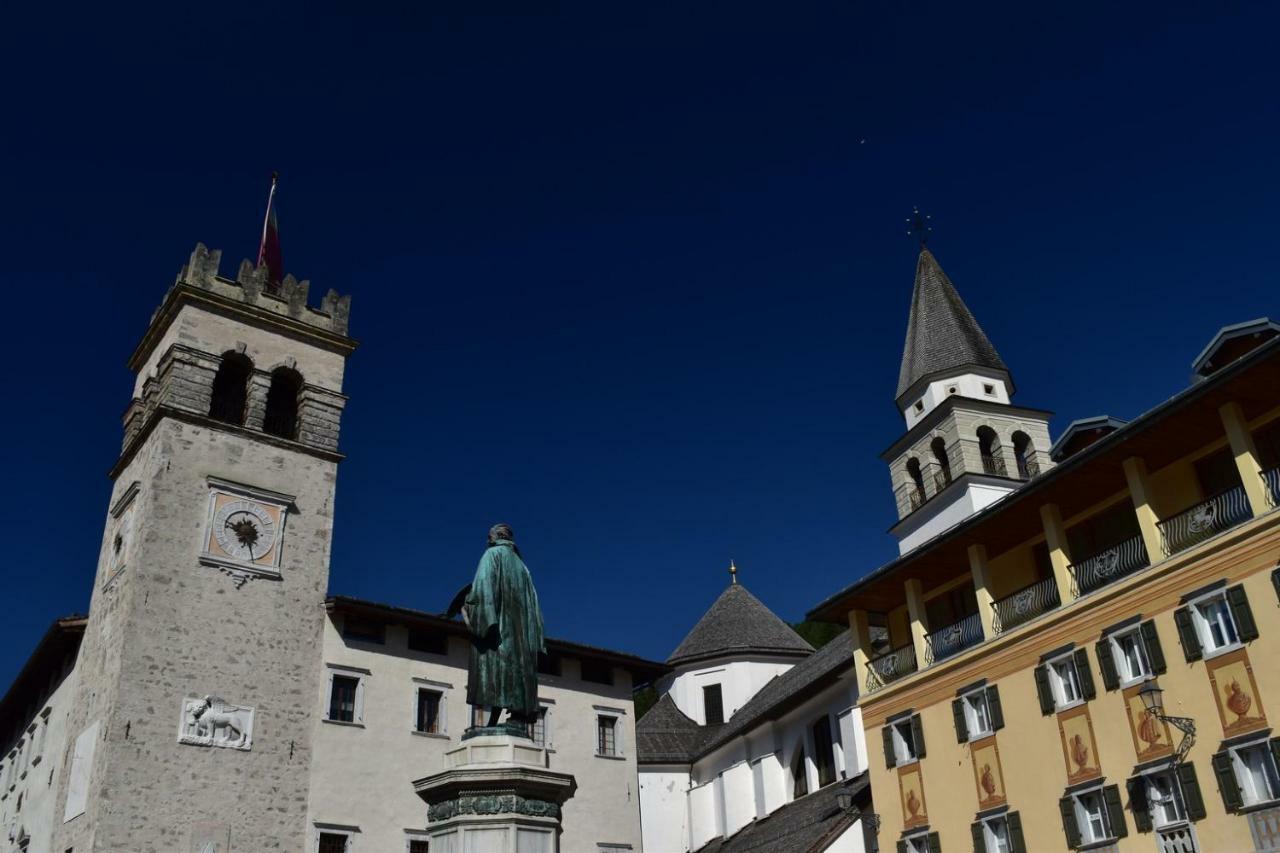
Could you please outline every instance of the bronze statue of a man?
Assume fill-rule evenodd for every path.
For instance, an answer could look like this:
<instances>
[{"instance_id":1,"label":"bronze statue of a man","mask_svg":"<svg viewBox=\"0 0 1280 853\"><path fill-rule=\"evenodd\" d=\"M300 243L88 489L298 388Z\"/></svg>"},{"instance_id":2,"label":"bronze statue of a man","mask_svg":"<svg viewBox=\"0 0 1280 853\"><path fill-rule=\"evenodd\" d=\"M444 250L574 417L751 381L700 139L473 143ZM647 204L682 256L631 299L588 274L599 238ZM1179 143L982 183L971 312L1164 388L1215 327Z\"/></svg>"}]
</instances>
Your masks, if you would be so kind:
<instances>
[{"instance_id":1,"label":"bronze statue of a man","mask_svg":"<svg viewBox=\"0 0 1280 853\"><path fill-rule=\"evenodd\" d=\"M503 708L507 709L513 722L529 725L536 720L539 708L537 698L537 670L538 654L545 651L542 614L529 570L522 560L510 526L498 523L489 530L487 548L481 558L473 581L462 605L462 612L472 636L467 697L469 704L490 708L489 727L496 726Z\"/></svg>"}]
</instances>

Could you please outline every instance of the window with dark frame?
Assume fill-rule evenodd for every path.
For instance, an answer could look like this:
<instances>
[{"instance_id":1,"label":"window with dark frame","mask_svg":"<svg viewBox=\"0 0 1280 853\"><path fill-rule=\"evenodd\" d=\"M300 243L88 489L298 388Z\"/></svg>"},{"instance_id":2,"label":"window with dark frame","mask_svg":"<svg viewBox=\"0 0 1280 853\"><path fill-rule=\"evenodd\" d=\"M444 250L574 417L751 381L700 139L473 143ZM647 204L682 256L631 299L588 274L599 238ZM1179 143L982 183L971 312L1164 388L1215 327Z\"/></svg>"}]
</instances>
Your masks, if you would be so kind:
<instances>
[{"instance_id":1,"label":"window with dark frame","mask_svg":"<svg viewBox=\"0 0 1280 853\"><path fill-rule=\"evenodd\" d=\"M435 734L440 733L440 714L443 695L442 691L425 688L419 688L417 692L417 704L415 726L416 732Z\"/></svg>"},{"instance_id":2,"label":"window with dark frame","mask_svg":"<svg viewBox=\"0 0 1280 853\"><path fill-rule=\"evenodd\" d=\"M616 730L617 718L609 715L597 715L597 754L604 756L617 756L617 735Z\"/></svg>"},{"instance_id":3,"label":"window with dark frame","mask_svg":"<svg viewBox=\"0 0 1280 853\"><path fill-rule=\"evenodd\" d=\"M413 651L442 655L447 654L448 648L447 635L441 632L418 629L410 629L408 636L408 648Z\"/></svg>"},{"instance_id":4,"label":"window with dark frame","mask_svg":"<svg viewBox=\"0 0 1280 853\"><path fill-rule=\"evenodd\" d=\"M720 684L704 685L703 690L704 716L706 725L719 725L724 723L724 716L722 694L722 689Z\"/></svg>"},{"instance_id":5,"label":"window with dark frame","mask_svg":"<svg viewBox=\"0 0 1280 853\"><path fill-rule=\"evenodd\" d=\"M347 853L349 836L340 833L322 832L319 834L318 853Z\"/></svg>"},{"instance_id":6,"label":"window with dark frame","mask_svg":"<svg viewBox=\"0 0 1280 853\"><path fill-rule=\"evenodd\" d=\"M833 737L829 717L824 715L812 724L812 731L815 753L814 757L818 772L818 784L820 788L836 782L836 774Z\"/></svg>"},{"instance_id":7,"label":"window with dark frame","mask_svg":"<svg viewBox=\"0 0 1280 853\"><path fill-rule=\"evenodd\" d=\"M292 440L297 438L299 400L303 385L303 378L297 371L286 367L281 367L273 371L265 405L263 429L267 433Z\"/></svg>"},{"instance_id":8,"label":"window with dark frame","mask_svg":"<svg viewBox=\"0 0 1280 853\"><path fill-rule=\"evenodd\" d=\"M537 716L531 727L531 738L536 745L543 748L547 748L547 720L548 708L543 706L538 709Z\"/></svg>"},{"instance_id":9,"label":"window with dark frame","mask_svg":"<svg viewBox=\"0 0 1280 853\"><path fill-rule=\"evenodd\" d=\"M539 653L538 657L537 670L539 674L553 676L561 676L561 659L559 655L544 653Z\"/></svg>"},{"instance_id":10,"label":"window with dark frame","mask_svg":"<svg viewBox=\"0 0 1280 853\"><path fill-rule=\"evenodd\" d=\"M583 660L581 664L581 677L583 681L608 685L613 685L613 665L592 661Z\"/></svg>"},{"instance_id":11,"label":"window with dark frame","mask_svg":"<svg viewBox=\"0 0 1280 853\"><path fill-rule=\"evenodd\" d=\"M793 785L792 798L796 799L808 794L808 786L805 751L801 745L792 763L791 770Z\"/></svg>"},{"instance_id":12,"label":"window with dark frame","mask_svg":"<svg viewBox=\"0 0 1280 853\"><path fill-rule=\"evenodd\" d=\"M377 620L362 618L348 614L343 617L343 635L345 639L378 644L385 644L385 625Z\"/></svg>"},{"instance_id":13,"label":"window with dark frame","mask_svg":"<svg viewBox=\"0 0 1280 853\"><path fill-rule=\"evenodd\" d=\"M429 853L429 842L425 839L411 839L409 842L408 853Z\"/></svg>"},{"instance_id":14,"label":"window with dark frame","mask_svg":"<svg viewBox=\"0 0 1280 853\"><path fill-rule=\"evenodd\" d=\"M333 721L344 722L356 722L356 704L359 681L358 677L334 674L331 683L331 692L328 719Z\"/></svg>"}]
</instances>

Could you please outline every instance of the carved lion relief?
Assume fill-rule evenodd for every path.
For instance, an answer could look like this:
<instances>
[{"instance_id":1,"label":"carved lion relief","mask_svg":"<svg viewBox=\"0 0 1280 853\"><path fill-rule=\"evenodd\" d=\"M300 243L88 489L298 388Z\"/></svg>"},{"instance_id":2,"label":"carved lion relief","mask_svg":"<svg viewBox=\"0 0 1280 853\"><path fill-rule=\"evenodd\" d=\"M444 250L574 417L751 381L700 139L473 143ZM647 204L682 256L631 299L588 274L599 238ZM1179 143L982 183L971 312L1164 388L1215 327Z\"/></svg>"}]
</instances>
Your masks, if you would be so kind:
<instances>
[{"instance_id":1,"label":"carved lion relief","mask_svg":"<svg viewBox=\"0 0 1280 853\"><path fill-rule=\"evenodd\" d=\"M254 719L254 711L252 707L233 705L215 696L187 697L183 699L179 735L179 743L247 750L251 749Z\"/></svg>"}]
</instances>

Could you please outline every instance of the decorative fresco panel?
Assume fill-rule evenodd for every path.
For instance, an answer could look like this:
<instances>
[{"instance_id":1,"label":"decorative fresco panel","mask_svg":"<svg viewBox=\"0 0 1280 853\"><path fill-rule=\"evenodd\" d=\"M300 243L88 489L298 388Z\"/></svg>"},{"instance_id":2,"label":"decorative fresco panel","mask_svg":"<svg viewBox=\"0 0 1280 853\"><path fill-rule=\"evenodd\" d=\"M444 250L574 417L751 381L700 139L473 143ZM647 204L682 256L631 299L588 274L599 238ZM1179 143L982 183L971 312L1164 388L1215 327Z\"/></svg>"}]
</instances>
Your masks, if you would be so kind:
<instances>
[{"instance_id":1,"label":"decorative fresco panel","mask_svg":"<svg viewBox=\"0 0 1280 853\"><path fill-rule=\"evenodd\" d=\"M1223 728L1224 736L1229 737L1266 727L1267 722L1246 649L1239 649L1207 661L1206 667Z\"/></svg>"},{"instance_id":2,"label":"decorative fresco panel","mask_svg":"<svg viewBox=\"0 0 1280 853\"><path fill-rule=\"evenodd\" d=\"M993 736L971 743L971 754L978 800L978 810L981 811L1005 804L1007 800L996 738Z\"/></svg>"},{"instance_id":3,"label":"decorative fresco panel","mask_svg":"<svg viewBox=\"0 0 1280 853\"><path fill-rule=\"evenodd\" d=\"M1168 725L1157 718L1147 710L1141 697L1137 694L1142 685L1127 687L1122 692L1126 708L1129 727L1134 743L1136 756L1139 763L1167 755L1173 753L1173 742Z\"/></svg>"},{"instance_id":4,"label":"decorative fresco panel","mask_svg":"<svg viewBox=\"0 0 1280 853\"><path fill-rule=\"evenodd\" d=\"M1081 705L1058 714L1058 720L1067 774L1068 786L1101 776L1101 772L1095 737L1087 705Z\"/></svg>"},{"instance_id":5,"label":"decorative fresco panel","mask_svg":"<svg viewBox=\"0 0 1280 853\"><path fill-rule=\"evenodd\" d=\"M928 819L919 764L915 763L899 768L899 780L905 829L910 829L928 824Z\"/></svg>"}]
</instances>

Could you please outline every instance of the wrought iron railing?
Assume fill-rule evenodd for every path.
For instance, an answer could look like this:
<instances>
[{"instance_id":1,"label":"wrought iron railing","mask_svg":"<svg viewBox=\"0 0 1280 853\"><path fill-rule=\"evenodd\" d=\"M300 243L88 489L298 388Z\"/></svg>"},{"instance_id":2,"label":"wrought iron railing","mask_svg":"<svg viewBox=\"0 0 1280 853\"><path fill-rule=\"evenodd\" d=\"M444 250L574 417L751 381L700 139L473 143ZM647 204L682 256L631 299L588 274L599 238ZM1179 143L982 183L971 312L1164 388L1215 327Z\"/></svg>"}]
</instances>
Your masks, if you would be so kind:
<instances>
[{"instance_id":1,"label":"wrought iron railing","mask_svg":"<svg viewBox=\"0 0 1280 853\"><path fill-rule=\"evenodd\" d=\"M1002 457L997 455L981 453L982 468L985 474L1004 477L1007 476L1007 470L1005 462Z\"/></svg>"},{"instance_id":2,"label":"wrought iron railing","mask_svg":"<svg viewBox=\"0 0 1280 853\"><path fill-rule=\"evenodd\" d=\"M951 472L947 469L943 469L934 472L935 494L939 493L949 485L952 481Z\"/></svg>"},{"instance_id":3,"label":"wrought iron railing","mask_svg":"<svg viewBox=\"0 0 1280 853\"><path fill-rule=\"evenodd\" d=\"M917 665L913 644L907 644L872 658L868 662L865 688L868 693L877 691L886 685L917 670Z\"/></svg>"},{"instance_id":4,"label":"wrought iron railing","mask_svg":"<svg viewBox=\"0 0 1280 853\"><path fill-rule=\"evenodd\" d=\"M982 642L984 638L979 614L973 613L958 621L925 635L925 665L929 666L944 659Z\"/></svg>"},{"instance_id":5,"label":"wrought iron railing","mask_svg":"<svg viewBox=\"0 0 1280 853\"><path fill-rule=\"evenodd\" d=\"M1273 508L1280 507L1280 467L1276 467L1260 472L1266 488L1268 502Z\"/></svg>"},{"instance_id":6,"label":"wrought iron railing","mask_svg":"<svg viewBox=\"0 0 1280 853\"><path fill-rule=\"evenodd\" d=\"M993 633L997 636L1029 621L1046 612L1059 606L1061 602L1055 578L1050 577L1031 584L992 603L993 613Z\"/></svg>"},{"instance_id":7,"label":"wrought iron railing","mask_svg":"<svg viewBox=\"0 0 1280 853\"><path fill-rule=\"evenodd\" d=\"M1039 463L1035 460L1020 456L1017 459L1018 474L1020 479L1028 480L1040 475Z\"/></svg>"},{"instance_id":8,"label":"wrought iron railing","mask_svg":"<svg viewBox=\"0 0 1280 853\"><path fill-rule=\"evenodd\" d=\"M927 502L928 498L923 489L919 487L914 487L909 490L909 503L912 511L917 510Z\"/></svg>"},{"instance_id":9,"label":"wrought iron railing","mask_svg":"<svg viewBox=\"0 0 1280 853\"><path fill-rule=\"evenodd\" d=\"M1151 563L1143 538L1139 535L1123 541L1069 567L1072 578L1072 596L1077 598L1146 567Z\"/></svg>"},{"instance_id":10,"label":"wrought iron railing","mask_svg":"<svg viewBox=\"0 0 1280 853\"><path fill-rule=\"evenodd\" d=\"M1253 514L1243 486L1238 485L1205 500L1188 509L1158 523L1162 538L1163 549L1166 556L1171 556L1210 538L1249 519Z\"/></svg>"}]
</instances>

